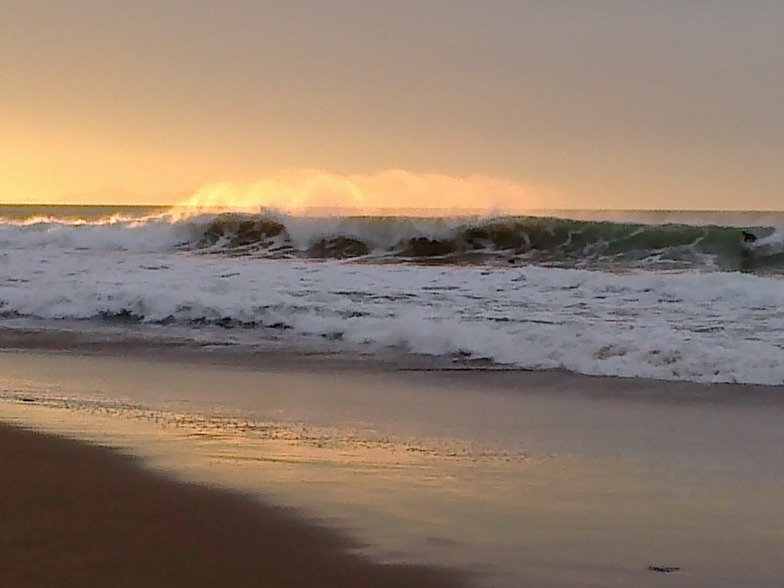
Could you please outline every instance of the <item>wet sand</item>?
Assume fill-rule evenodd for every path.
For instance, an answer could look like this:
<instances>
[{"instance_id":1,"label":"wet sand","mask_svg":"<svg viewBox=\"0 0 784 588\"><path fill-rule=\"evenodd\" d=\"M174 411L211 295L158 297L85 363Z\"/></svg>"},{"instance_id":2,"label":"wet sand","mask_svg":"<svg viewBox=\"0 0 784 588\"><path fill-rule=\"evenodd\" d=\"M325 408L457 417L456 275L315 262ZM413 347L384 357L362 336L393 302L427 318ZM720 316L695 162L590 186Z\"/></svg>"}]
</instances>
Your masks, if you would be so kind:
<instances>
[{"instance_id":1,"label":"wet sand","mask_svg":"<svg viewBox=\"0 0 784 588\"><path fill-rule=\"evenodd\" d=\"M272 587L457 587L457 575L424 567L380 565L348 552L352 542L333 531L308 524L283 509L265 505L251 497L170 480L140 468L137 460L110 450L2 425L0 438L0 585L18 587L84 586L139 587L257 586Z\"/></svg>"},{"instance_id":2,"label":"wet sand","mask_svg":"<svg viewBox=\"0 0 784 588\"><path fill-rule=\"evenodd\" d=\"M480 371L402 371L392 366L329 358L168 352L157 356L129 351L124 357L32 352L0 352L0 420L120 448L143 459L118 459L100 450L32 435L53 478L64 484L65 470L53 451L86 452L120 465L113 489L107 489L104 470L92 483L73 487L71 500L88 508L95 500L115 516L122 515L124 487L140 476L139 463L185 480L197 480L253 495L262 502L144 474L144 479L179 496L196 495L241 506L225 519L230 507L190 506L199 517L132 519L137 536L128 543L73 538L54 544L59 526L88 525L98 537L112 532L105 518L63 508L55 525L44 510L39 523L14 522L31 540L10 542L18 555L7 561L26 561L37 575L73 563L74 574L82 573L72 546L81 544L80 558L89 557L98 544L110 554L132 554L150 538L163 543L124 564L131 570L168 549L191 549L183 564L160 563L168 573L187 573L190 566L206 562L213 575L194 573L206 585L227 585L227 559L247 557L246 577L254 577L253 557L280 548L266 525L280 524L291 530L280 573L312 574L299 585L349 585L334 574L390 574L389 585L430 586L458 580L481 586L552 588L694 586L768 588L784 577L784 494L784 390L780 387L702 385L575 376L570 374ZM344 552L350 541L265 504L291 506L363 543L359 551L384 561L426 563L470 573L456 576L414 567L378 567ZM4 458L30 476L43 471L20 458L2 441ZM1 520L30 506L14 506L0 496ZM158 491L134 490L130 499L152 501ZM14 476L2 476L3 493L12 492ZM163 524L177 524L172 533L149 530ZM369 576L353 585L385 585ZM46 548L28 553L37 535ZM168 575L160 585L178 586ZM678 567L673 573L648 569ZM129 585L156 585L142 579ZM295 537L317 537L315 544ZM261 523L242 527L256 516Z\"/></svg>"}]
</instances>

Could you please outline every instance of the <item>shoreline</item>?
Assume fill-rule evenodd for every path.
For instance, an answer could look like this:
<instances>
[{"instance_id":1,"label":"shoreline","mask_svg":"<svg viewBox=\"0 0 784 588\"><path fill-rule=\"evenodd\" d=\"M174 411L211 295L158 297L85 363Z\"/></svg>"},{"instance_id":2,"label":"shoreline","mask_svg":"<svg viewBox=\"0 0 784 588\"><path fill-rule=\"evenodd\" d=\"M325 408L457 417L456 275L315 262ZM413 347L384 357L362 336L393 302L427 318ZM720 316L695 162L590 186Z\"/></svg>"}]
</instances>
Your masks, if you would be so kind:
<instances>
[{"instance_id":1,"label":"shoreline","mask_svg":"<svg viewBox=\"0 0 784 588\"><path fill-rule=\"evenodd\" d=\"M335 353L312 350L296 353L287 347L261 349L238 346L203 344L191 341L153 341L142 339L108 340L86 336L73 338L70 333L28 331L24 332L0 327L0 355L17 354L23 357L47 356L117 360L132 360L163 365L169 364L220 367L263 373L339 373L379 375L431 380L437 384L451 380L462 387L474 385L478 381L499 390L524 389L527 394L553 393L569 396L679 404L727 404L738 405L781 404L784 400L784 384L712 383L624 376L584 374L563 369L534 369L498 364L464 364L442 357L404 353L391 357L365 355L358 351Z\"/></svg>"},{"instance_id":2,"label":"shoreline","mask_svg":"<svg viewBox=\"0 0 784 588\"><path fill-rule=\"evenodd\" d=\"M368 586L456 587L465 585L457 572L415 565L380 564L350 552L359 546L338 532L301 519L285 509L268 505L251 496L171 480L141 466L138 459L104 448L0 423L0 462L3 474L0 484L0 564L3 574L0 584L11 586L192 586L218 586L323 587Z\"/></svg>"},{"instance_id":3,"label":"shoreline","mask_svg":"<svg viewBox=\"0 0 784 588\"><path fill-rule=\"evenodd\" d=\"M594 390L602 386L592 386L590 382L611 383L614 392L631 387L644 389L666 385L676 391L685 390L687 396L695 396L695 391L710 389L714 391L742 389L759 397L771 396L771 392L784 388L784 383L721 382L707 382L684 379L653 378L636 375L591 374L560 368L531 368L493 362L489 360L429 355L399 349L386 355L365 351L360 344L334 351L314 340L306 347L279 340L263 346L195 340L175 333L164 337L145 332L146 325L109 325L95 331L81 332L78 321L56 321L65 324L59 327L49 326L41 329L0 326L0 353L47 354L81 357L130 358L148 361L169 361L232 366L263 371L341 371L373 373L424 373L507 374L511 378L519 376L547 383L566 378L578 384L587 383L586 389Z\"/></svg>"}]
</instances>

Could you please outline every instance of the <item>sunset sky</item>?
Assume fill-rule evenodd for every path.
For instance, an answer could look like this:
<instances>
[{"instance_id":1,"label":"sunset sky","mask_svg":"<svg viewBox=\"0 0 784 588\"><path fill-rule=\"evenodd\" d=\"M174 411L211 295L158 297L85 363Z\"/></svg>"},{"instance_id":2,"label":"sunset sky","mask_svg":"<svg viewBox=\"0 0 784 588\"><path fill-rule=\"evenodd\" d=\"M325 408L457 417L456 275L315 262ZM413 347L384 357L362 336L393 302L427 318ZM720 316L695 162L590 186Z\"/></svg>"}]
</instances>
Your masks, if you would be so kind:
<instances>
[{"instance_id":1,"label":"sunset sky","mask_svg":"<svg viewBox=\"0 0 784 588\"><path fill-rule=\"evenodd\" d=\"M289 0L0 0L0 202L45 202L170 203L218 185L242 193L296 176L287 186L294 191L308 175L381 193L387 205L405 204L414 196L394 192L416 182L416 199L427 198L428 189L460 193L461 202L495 198L496 191L523 208L784 209L784 3L777 1L690 1L360 0L309 1Z\"/></svg>"}]
</instances>

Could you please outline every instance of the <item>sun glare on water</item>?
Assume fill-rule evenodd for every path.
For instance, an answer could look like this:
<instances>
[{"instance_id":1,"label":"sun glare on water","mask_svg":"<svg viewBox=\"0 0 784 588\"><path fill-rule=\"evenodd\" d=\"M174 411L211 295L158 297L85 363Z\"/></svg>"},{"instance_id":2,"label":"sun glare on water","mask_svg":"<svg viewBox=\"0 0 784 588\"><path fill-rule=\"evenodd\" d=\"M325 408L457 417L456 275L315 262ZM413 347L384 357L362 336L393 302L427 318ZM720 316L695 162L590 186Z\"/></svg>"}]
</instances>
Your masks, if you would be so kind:
<instances>
[{"instance_id":1,"label":"sun glare on water","mask_svg":"<svg viewBox=\"0 0 784 588\"><path fill-rule=\"evenodd\" d=\"M253 212L272 210L299 216L358 215L434 216L477 216L522 213L547 206L548 196L552 191L487 176L454 177L440 174L420 174L399 170L389 170L367 175L341 175L318 171L304 170L286 173L249 183L220 183L204 186L187 199L173 208L172 214L182 216L222 211Z\"/></svg>"}]
</instances>

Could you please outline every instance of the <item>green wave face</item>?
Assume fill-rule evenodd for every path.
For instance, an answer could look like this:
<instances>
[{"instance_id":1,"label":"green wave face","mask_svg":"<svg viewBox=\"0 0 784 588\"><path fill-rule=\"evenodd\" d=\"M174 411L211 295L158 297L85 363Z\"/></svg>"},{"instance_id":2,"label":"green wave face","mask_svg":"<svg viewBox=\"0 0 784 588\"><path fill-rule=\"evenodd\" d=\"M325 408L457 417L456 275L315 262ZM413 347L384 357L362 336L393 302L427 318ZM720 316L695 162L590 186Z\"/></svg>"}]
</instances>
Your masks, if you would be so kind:
<instances>
[{"instance_id":1,"label":"green wave face","mask_svg":"<svg viewBox=\"0 0 784 588\"><path fill-rule=\"evenodd\" d=\"M546 217L508 217L482 220L448 219L376 218L310 219L304 229L294 219L263 214L253 215L223 214L201 221L193 246L201 250L239 255L331 259L366 259L375 261L456 264L536 263L554 266L624 271L638 269L720 271L746 271L770 274L784 273L784 230L773 227L742 227L678 224L651 224L565 219ZM744 231L756 237L753 241L744 240Z\"/></svg>"}]
</instances>

